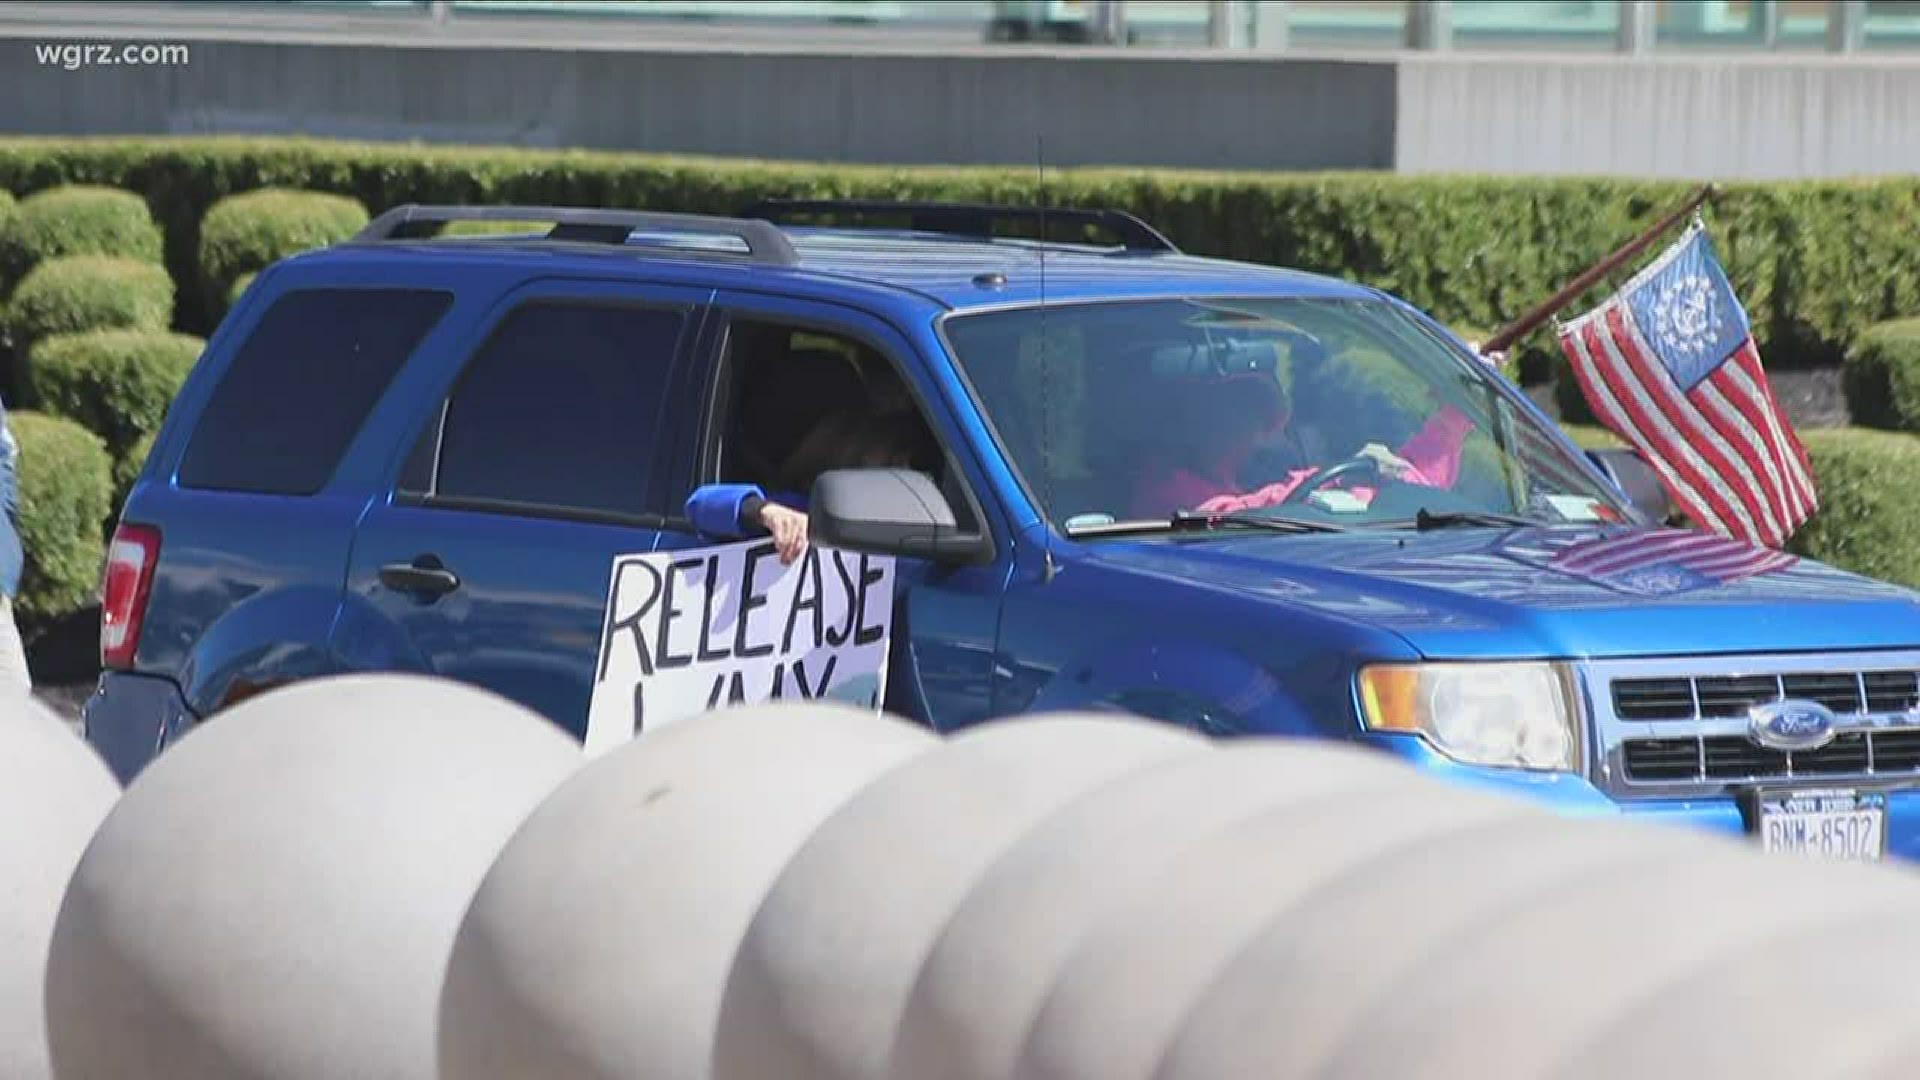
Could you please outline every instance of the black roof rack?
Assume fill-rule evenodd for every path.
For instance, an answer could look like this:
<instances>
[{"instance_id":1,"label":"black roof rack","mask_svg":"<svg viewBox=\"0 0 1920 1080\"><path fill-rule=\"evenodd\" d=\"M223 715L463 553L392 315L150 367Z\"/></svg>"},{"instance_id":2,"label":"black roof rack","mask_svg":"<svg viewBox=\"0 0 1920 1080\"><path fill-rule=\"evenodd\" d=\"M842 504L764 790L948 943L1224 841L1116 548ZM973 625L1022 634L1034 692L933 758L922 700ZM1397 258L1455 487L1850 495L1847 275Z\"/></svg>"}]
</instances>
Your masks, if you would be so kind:
<instances>
[{"instance_id":1,"label":"black roof rack","mask_svg":"<svg viewBox=\"0 0 1920 1080\"><path fill-rule=\"evenodd\" d=\"M799 257L787 235L767 220L678 213L560 207L506 206L452 206L405 204L382 213L353 237L354 242L375 242L429 237L449 222L470 221L553 222L546 239L557 241L625 245L633 232L652 230L733 238L745 245L747 256L755 262L787 266L798 265Z\"/></svg>"},{"instance_id":2,"label":"black roof rack","mask_svg":"<svg viewBox=\"0 0 1920 1080\"><path fill-rule=\"evenodd\" d=\"M1114 209L1062 208L959 203L870 200L807 200L767 199L748 207L738 216L793 224L796 217L845 215L850 217L905 216L910 230L992 238L996 235L992 227L996 221L1018 221L1038 226L1043 222L1050 228L1055 223L1106 228L1127 250L1178 254L1178 249L1168 238L1134 215Z\"/></svg>"}]
</instances>

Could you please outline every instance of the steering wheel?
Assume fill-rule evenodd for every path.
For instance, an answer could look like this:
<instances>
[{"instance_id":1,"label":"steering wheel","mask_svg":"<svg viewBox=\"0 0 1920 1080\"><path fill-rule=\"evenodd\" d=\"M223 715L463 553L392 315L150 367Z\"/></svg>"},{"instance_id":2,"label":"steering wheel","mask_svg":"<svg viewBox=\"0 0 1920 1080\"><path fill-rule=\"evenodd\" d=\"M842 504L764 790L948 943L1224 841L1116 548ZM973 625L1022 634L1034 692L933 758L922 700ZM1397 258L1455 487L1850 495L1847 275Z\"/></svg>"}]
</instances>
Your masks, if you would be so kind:
<instances>
[{"instance_id":1,"label":"steering wheel","mask_svg":"<svg viewBox=\"0 0 1920 1080\"><path fill-rule=\"evenodd\" d=\"M1281 501L1281 505L1297 504L1303 502L1317 491L1337 480L1350 477L1367 476L1377 480L1382 476L1380 462L1369 455L1357 454L1352 457L1318 472L1301 483Z\"/></svg>"}]
</instances>

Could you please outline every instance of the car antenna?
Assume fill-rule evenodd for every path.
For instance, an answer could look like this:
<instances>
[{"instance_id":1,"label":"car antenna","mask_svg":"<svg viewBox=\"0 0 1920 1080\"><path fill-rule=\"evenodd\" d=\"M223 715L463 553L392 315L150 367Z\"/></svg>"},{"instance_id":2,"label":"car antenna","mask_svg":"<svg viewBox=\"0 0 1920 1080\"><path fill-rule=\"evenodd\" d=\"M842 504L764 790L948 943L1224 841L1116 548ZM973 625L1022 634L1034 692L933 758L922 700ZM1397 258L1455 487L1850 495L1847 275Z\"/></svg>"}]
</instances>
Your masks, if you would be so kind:
<instances>
[{"instance_id":1,"label":"car antenna","mask_svg":"<svg viewBox=\"0 0 1920 1080\"><path fill-rule=\"evenodd\" d=\"M1051 416L1049 386L1051 381L1052 345L1047 325L1046 272L1046 249L1049 238L1047 226L1047 197L1043 134L1036 132L1036 159L1038 182L1038 206L1040 242L1036 247L1038 270L1040 344L1039 354L1041 451L1043 567L1042 584L1050 583L1059 571L1052 552L1052 528L1049 511L1053 500L1051 464L1048 460L1053 454L1050 436Z\"/></svg>"}]
</instances>

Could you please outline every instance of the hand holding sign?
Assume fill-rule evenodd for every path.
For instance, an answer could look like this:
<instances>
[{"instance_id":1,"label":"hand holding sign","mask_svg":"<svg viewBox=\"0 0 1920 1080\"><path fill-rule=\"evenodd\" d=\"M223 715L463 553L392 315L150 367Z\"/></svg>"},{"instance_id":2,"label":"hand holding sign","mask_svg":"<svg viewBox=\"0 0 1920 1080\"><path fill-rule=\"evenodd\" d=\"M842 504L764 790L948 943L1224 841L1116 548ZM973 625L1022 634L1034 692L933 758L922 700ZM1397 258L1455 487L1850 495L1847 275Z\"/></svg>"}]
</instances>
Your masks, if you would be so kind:
<instances>
[{"instance_id":1,"label":"hand holding sign","mask_svg":"<svg viewBox=\"0 0 1920 1080\"><path fill-rule=\"evenodd\" d=\"M758 516L759 523L770 533L782 565L790 565L806 551L808 543L808 519L805 513L771 502L766 502L761 507Z\"/></svg>"},{"instance_id":2,"label":"hand holding sign","mask_svg":"<svg viewBox=\"0 0 1920 1080\"><path fill-rule=\"evenodd\" d=\"M585 741L588 754L596 754L649 730L724 706L790 698L847 700L878 710L883 700L893 598L894 560L806 544L803 513L786 510L802 522L794 561L785 560L780 537L688 550L619 556L614 560Z\"/></svg>"}]
</instances>

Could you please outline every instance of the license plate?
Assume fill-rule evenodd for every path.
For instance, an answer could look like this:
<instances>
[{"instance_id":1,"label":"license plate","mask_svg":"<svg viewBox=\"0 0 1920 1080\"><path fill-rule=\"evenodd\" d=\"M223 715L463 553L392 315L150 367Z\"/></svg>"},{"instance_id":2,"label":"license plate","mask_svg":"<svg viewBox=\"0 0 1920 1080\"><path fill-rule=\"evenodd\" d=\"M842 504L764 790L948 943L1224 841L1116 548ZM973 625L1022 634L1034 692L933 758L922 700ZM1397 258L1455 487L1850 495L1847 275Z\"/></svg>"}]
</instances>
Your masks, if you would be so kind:
<instances>
[{"instance_id":1,"label":"license plate","mask_svg":"<svg viewBox=\"0 0 1920 1080\"><path fill-rule=\"evenodd\" d=\"M1757 830L1763 849L1826 859L1849 861L1879 861L1884 856L1886 797L1880 792L1822 791L1762 793L1758 798Z\"/></svg>"}]
</instances>

